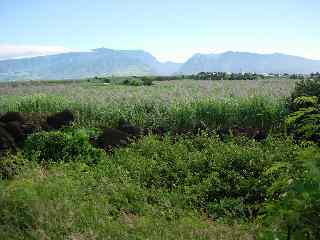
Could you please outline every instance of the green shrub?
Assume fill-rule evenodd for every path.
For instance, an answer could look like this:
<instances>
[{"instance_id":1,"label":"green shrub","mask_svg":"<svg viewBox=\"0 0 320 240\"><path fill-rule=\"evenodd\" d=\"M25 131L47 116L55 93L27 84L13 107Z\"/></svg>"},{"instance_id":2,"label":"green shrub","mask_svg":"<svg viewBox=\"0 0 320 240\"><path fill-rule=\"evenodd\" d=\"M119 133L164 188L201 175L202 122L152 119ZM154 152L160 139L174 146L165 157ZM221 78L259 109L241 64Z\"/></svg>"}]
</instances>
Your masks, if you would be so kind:
<instances>
[{"instance_id":1,"label":"green shrub","mask_svg":"<svg viewBox=\"0 0 320 240\"><path fill-rule=\"evenodd\" d=\"M294 90L292 94L292 99L294 99L301 96L315 96L319 98L320 98L320 78L318 79L312 79L304 80L297 82Z\"/></svg>"},{"instance_id":2,"label":"green shrub","mask_svg":"<svg viewBox=\"0 0 320 240\"><path fill-rule=\"evenodd\" d=\"M42 132L31 135L26 141L24 148L26 154L30 159L35 159L39 162L54 162L65 161L80 160L85 161L89 163L94 163L98 161L103 155L103 151L95 148L90 144L88 136L85 131L81 130L76 131L67 133L62 131L46 132Z\"/></svg>"},{"instance_id":3,"label":"green shrub","mask_svg":"<svg viewBox=\"0 0 320 240\"><path fill-rule=\"evenodd\" d=\"M268 191L271 197L275 195L280 196L276 199L273 199L265 204L263 211L264 215L262 220L265 224L265 229L261 234L260 239L298 240L302 239L315 240L319 239L320 233L320 214L320 152L318 147L310 147L300 153L296 160L291 162L288 162L286 167L287 171L283 176L274 182Z\"/></svg>"},{"instance_id":4,"label":"green shrub","mask_svg":"<svg viewBox=\"0 0 320 240\"><path fill-rule=\"evenodd\" d=\"M295 98L293 101L293 108L297 110L301 108L316 107L318 103L318 97L314 96L302 96Z\"/></svg>"},{"instance_id":5,"label":"green shrub","mask_svg":"<svg viewBox=\"0 0 320 240\"><path fill-rule=\"evenodd\" d=\"M314 141L318 143L320 142L320 110L316 103L317 101L317 97L297 97L294 101L297 111L293 112L287 117L286 121L286 125L288 133L293 135L296 140Z\"/></svg>"},{"instance_id":6,"label":"green shrub","mask_svg":"<svg viewBox=\"0 0 320 240\"><path fill-rule=\"evenodd\" d=\"M229 218L244 218L244 219L249 215L247 211L249 211L248 210L243 200L239 199L226 198L215 202L210 202L208 205L208 212L209 216L215 219L220 219L228 217Z\"/></svg>"},{"instance_id":7,"label":"green shrub","mask_svg":"<svg viewBox=\"0 0 320 240\"><path fill-rule=\"evenodd\" d=\"M111 82L110 79L106 78L103 78L103 82L106 83L110 83Z\"/></svg>"},{"instance_id":8,"label":"green shrub","mask_svg":"<svg viewBox=\"0 0 320 240\"><path fill-rule=\"evenodd\" d=\"M142 77L141 79L143 83L143 85L147 86L151 86L153 83L153 79L150 77Z\"/></svg>"},{"instance_id":9,"label":"green shrub","mask_svg":"<svg viewBox=\"0 0 320 240\"><path fill-rule=\"evenodd\" d=\"M119 82L119 84L131 86L150 86L154 83L153 82L152 78L148 77L140 77L142 78L130 77L132 78L127 78Z\"/></svg>"},{"instance_id":10,"label":"green shrub","mask_svg":"<svg viewBox=\"0 0 320 240\"><path fill-rule=\"evenodd\" d=\"M109 161L102 161L95 167L90 167L88 171L83 171L82 163L67 163L50 165L45 171L45 175L40 175L41 168L37 166L31 174L10 182L0 181L0 239L24 239L28 240L41 239L137 239L180 239L191 240L195 239L230 240L252 240L252 234L249 228L245 228L235 224L231 225L223 224L208 220L200 213L177 204L172 204L175 198L177 203L183 195L176 193L146 189L130 179L127 172L115 162Z\"/></svg>"},{"instance_id":11,"label":"green shrub","mask_svg":"<svg viewBox=\"0 0 320 240\"><path fill-rule=\"evenodd\" d=\"M20 154L16 155L11 154L7 154L7 155L1 158L0 159L0 180L8 179L12 179L13 177L21 172L25 164L25 160L23 158Z\"/></svg>"},{"instance_id":12,"label":"green shrub","mask_svg":"<svg viewBox=\"0 0 320 240\"><path fill-rule=\"evenodd\" d=\"M122 82L123 85L134 86L140 86L144 85L143 81L141 79L137 79L133 78L135 79L126 79L123 81Z\"/></svg>"},{"instance_id":13,"label":"green shrub","mask_svg":"<svg viewBox=\"0 0 320 240\"><path fill-rule=\"evenodd\" d=\"M246 139L239 141L222 142L215 136L209 136L204 133L194 138L180 137L174 141L168 137L160 140L154 137L147 137L140 143L131 145L126 149L120 150L111 158L129 172L130 177L149 189L162 189L166 191L174 191L184 196L177 204L183 204L205 209L213 216L220 217L255 218L262 204L266 201L267 191L275 177L263 174L275 162L281 162L284 158L289 161L295 158L297 148L290 140L286 141L282 139L270 139L263 143L259 143Z\"/></svg>"}]
</instances>

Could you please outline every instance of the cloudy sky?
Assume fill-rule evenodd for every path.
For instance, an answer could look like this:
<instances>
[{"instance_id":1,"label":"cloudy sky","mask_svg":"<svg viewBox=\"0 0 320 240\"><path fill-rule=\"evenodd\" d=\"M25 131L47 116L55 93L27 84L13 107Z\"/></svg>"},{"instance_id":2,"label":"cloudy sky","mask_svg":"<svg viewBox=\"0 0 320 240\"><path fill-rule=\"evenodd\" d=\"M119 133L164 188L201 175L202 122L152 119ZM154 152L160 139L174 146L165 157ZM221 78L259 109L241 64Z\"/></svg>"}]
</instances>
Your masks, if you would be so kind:
<instances>
[{"instance_id":1,"label":"cloudy sky","mask_svg":"<svg viewBox=\"0 0 320 240\"><path fill-rule=\"evenodd\" d=\"M270 0L266 1L248 0L163 0L159 1L145 0L49 0L0 0L0 59L35 56L72 51L86 51L93 48L104 47L116 49L145 49L162 61L168 60L182 62L195 53L216 53L231 50L264 53L280 52L320 60L320 49L319 45L320 35L320 0Z\"/></svg>"}]
</instances>

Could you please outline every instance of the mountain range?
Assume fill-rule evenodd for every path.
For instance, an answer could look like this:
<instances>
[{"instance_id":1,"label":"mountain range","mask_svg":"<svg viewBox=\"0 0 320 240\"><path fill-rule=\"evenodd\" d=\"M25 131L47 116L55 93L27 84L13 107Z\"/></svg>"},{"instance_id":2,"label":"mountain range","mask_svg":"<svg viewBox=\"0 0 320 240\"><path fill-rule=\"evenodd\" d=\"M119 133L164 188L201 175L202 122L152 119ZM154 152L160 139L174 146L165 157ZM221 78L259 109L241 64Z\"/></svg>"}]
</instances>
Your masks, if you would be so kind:
<instances>
[{"instance_id":1,"label":"mountain range","mask_svg":"<svg viewBox=\"0 0 320 240\"><path fill-rule=\"evenodd\" d=\"M308 73L320 71L320 61L277 53L273 54L262 54L242 52L227 52L219 54L195 54L184 63L164 62L160 62L148 52L141 50L115 50L104 48L99 48L84 52L74 52L28 58L3 60L0 61L0 81L20 80L59 79L74 79L106 75L162 75L185 74L195 74L199 72L211 72L215 71L228 72L284 73Z\"/></svg>"}]
</instances>

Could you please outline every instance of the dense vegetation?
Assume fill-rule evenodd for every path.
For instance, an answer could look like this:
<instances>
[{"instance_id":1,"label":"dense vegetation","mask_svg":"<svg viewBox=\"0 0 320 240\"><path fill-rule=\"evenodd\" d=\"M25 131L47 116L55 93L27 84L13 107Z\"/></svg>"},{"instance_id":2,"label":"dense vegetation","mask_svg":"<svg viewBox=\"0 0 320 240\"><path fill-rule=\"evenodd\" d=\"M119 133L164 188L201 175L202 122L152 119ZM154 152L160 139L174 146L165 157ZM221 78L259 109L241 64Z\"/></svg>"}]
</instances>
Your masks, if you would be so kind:
<instances>
[{"instance_id":1,"label":"dense vegetation","mask_svg":"<svg viewBox=\"0 0 320 240\"><path fill-rule=\"evenodd\" d=\"M151 82L154 81L163 81L182 80L186 79L203 80L215 80L213 81L220 80L260 80L277 78L278 79L285 79L302 80L312 78L310 79L315 79L319 77L319 73L313 73L309 75L305 74L306 75L300 74L289 74L283 73L285 74L268 73L262 74L247 72L240 73L218 72L200 72L197 74L184 75L168 76L160 76L128 77L94 77L93 79L89 79L89 81L96 80L100 80L100 81L109 83L111 82L120 84L137 86L146 85L152 85L150 84L143 84L147 81ZM130 84L130 82L140 82L140 84Z\"/></svg>"},{"instance_id":2,"label":"dense vegetation","mask_svg":"<svg viewBox=\"0 0 320 240\"><path fill-rule=\"evenodd\" d=\"M0 239L257 239L317 239L320 235L320 179L319 122L319 93L312 90L319 84L318 80L299 82L291 96L286 99L257 96L222 98L205 98L170 102L150 101L122 103L112 108L107 104L92 104L73 100L65 96L42 95L1 97L0 111L39 112L40 116L70 108L77 114L74 125L58 131L36 133L30 136L17 154L9 154L0 160ZM124 148L116 149L110 155L90 144L91 139L98 135L102 127L115 125L122 118L149 130L147 135ZM253 129L266 131L267 135L263 140L255 141L247 133ZM227 130L226 137L221 138L220 130ZM164 135L155 134L157 129L164 129ZM152 88L155 86L140 86L139 88ZM235 131L240 129L248 130L244 132Z\"/></svg>"}]
</instances>

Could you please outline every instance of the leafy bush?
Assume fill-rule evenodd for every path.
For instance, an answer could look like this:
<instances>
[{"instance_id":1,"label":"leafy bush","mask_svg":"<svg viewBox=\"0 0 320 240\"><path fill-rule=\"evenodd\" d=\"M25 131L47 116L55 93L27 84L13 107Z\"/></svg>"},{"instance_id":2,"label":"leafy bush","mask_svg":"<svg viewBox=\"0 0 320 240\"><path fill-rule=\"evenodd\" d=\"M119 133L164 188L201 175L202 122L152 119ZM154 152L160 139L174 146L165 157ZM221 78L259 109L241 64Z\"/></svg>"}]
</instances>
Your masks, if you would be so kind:
<instances>
[{"instance_id":1,"label":"leafy bush","mask_svg":"<svg viewBox=\"0 0 320 240\"><path fill-rule=\"evenodd\" d=\"M318 102L318 98L315 96L302 96L298 97L293 100L294 108L297 110L301 108L316 107Z\"/></svg>"},{"instance_id":2,"label":"leafy bush","mask_svg":"<svg viewBox=\"0 0 320 240\"><path fill-rule=\"evenodd\" d=\"M41 239L158 239L180 239L191 240L195 239L230 240L253 240L250 230L235 224L231 225L221 224L206 219L201 214L184 206L172 203L175 198L177 203L183 195L176 193L146 189L142 187L136 182L132 181L125 170L120 168L117 162L103 161L96 167L90 167L87 171L83 171L83 164L78 162L50 165L45 171L45 176L38 175L42 167L37 167L27 176L8 182L0 181L0 239L24 239L28 240Z\"/></svg>"},{"instance_id":3,"label":"leafy bush","mask_svg":"<svg viewBox=\"0 0 320 240\"><path fill-rule=\"evenodd\" d=\"M263 220L266 225L265 230L261 235L261 239L277 239L282 240L291 239L296 240L305 239L314 240L319 239L320 233L320 214L320 152L318 147L310 147L300 153L296 160L291 162L287 162L285 169L288 171L283 176L274 182L268 191L270 196L278 195L278 199L274 199L266 203L263 210L264 214Z\"/></svg>"},{"instance_id":4,"label":"leafy bush","mask_svg":"<svg viewBox=\"0 0 320 240\"><path fill-rule=\"evenodd\" d=\"M301 96L315 96L319 98L320 98L320 78L316 79L312 79L304 80L297 82L294 90L292 94L292 99L294 99Z\"/></svg>"},{"instance_id":5,"label":"leafy bush","mask_svg":"<svg viewBox=\"0 0 320 240\"><path fill-rule=\"evenodd\" d=\"M247 208L244 203L245 202L240 199L234 199L227 198L214 202L210 202L208 205L208 212L209 216L215 219L220 219L228 217L229 218L246 218L248 215Z\"/></svg>"},{"instance_id":6,"label":"leafy bush","mask_svg":"<svg viewBox=\"0 0 320 240\"><path fill-rule=\"evenodd\" d=\"M7 155L1 158L0 159L0 180L8 179L12 179L13 177L21 172L25 164L25 160L23 158L20 154L16 155L8 154Z\"/></svg>"},{"instance_id":7,"label":"leafy bush","mask_svg":"<svg viewBox=\"0 0 320 240\"><path fill-rule=\"evenodd\" d=\"M142 77L141 79L143 83L143 85L147 86L151 86L153 83L153 79L150 77Z\"/></svg>"},{"instance_id":8,"label":"leafy bush","mask_svg":"<svg viewBox=\"0 0 320 240\"><path fill-rule=\"evenodd\" d=\"M125 79L122 83L123 85L134 86L141 86L143 85L143 81L139 79Z\"/></svg>"},{"instance_id":9,"label":"leafy bush","mask_svg":"<svg viewBox=\"0 0 320 240\"><path fill-rule=\"evenodd\" d=\"M293 134L296 140L302 140L320 142L320 110L317 104L318 100L317 97L308 97L302 96L304 97L299 97L294 100L294 105L297 110L289 115L286 120L286 125L289 133Z\"/></svg>"},{"instance_id":10,"label":"leafy bush","mask_svg":"<svg viewBox=\"0 0 320 240\"><path fill-rule=\"evenodd\" d=\"M319 127L320 119L319 99L320 95L320 78L315 78L301 81L296 84L294 92L292 93L292 97L289 104L289 108L291 113L285 121L288 133L293 135L296 140L311 141L320 142L320 125Z\"/></svg>"},{"instance_id":11,"label":"leafy bush","mask_svg":"<svg viewBox=\"0 0 320 240\"><path fill-rule=\"evenodd\" d=\"M147 188L179 192L185 198L179 200L179 204L183 203L191 206L206 209L211 216L220 217L255 218L262 204L266 199L268 186L270 187L274 177L264 174L267 169L272 166L273 162L280 162L284 159L294 159L297 149L293 142L274 139L270 139L263 143L259 143L246 139L224 143L215 136L209 136L204 133L194 138L180 137L174 141L167 136L161 141L153 137L148 137L138 144L133 144L127 149L119 150L112 159L127 170L131 177Z\"/></svg>"},{"instance_id":12,"label":"leafy bush","mask_svg":"<svg viewBox=\"0 0 320 240\"><path fill-rule=\"evenodd\" d=\"M30 159L35 159L39 162L55 162L64 161L81 160L85 161L89 163L94 163L98 161L103 155L103 151L95 148L90 144L88 136L84 131L80 130L68 133L60 131L48 132L42 132L31 135L26 141L24 148L26 154Z\"/></svg>"},{"instance_id":13,"label":"leafy bush","mask_svg":"<svg viewBox=\"0 0 320 240\"><path fill-rule=\"evenodd\" d=\"M153 82L152 78L148 77L143 77L139 78L133 77L131 78L127 78L121 81L120 80L120 84L131 86L150 86L154 83Z\"/></svg>"},{"instance_id":14,"label":"leafy bush","mask_svg":"<svg viewBox=\"0 0 320 240\"><path fill-rule=\"evenodd\" d=\"M93 81L97 82L110 83L110 79L106 77L101 77L95 76L95 77L91 79L89 77L88 82L89 82L93 80Z\"/></svg>"},{"instance_id":15,"label":"leafy bush","mask_svg":"<svg viewBox=\"0 0 320 240\"><path fill-rule=\"evenodd\" d=\"M29 176L14 180L7 185L0 181L0 186L4 189L0 194L0 216L5 216L0 225L0 237L7 236L34 234L30 239L37 238L42 232L54 239L59 239L58 234L66 236L90 228L98 237L103 239L112 236L111 229L137 237L138 232L148 224L148 228L156 224L168 234L168 227L176 224L181 221L186 221L192 225L196 223L213 222L211 218L248 223L249 220L261 219L264 232L260 235L265 239L285 239L289 228L291 236L303 236L299 239L306 239L307 233L311 240L318 234L315 224L319 224L319 182L320 155L319 148L314 147L306 149L293 143L291 139L275 138L270 137L264 141L258 142L244 138L231 139L227 142L221 142L217 136L202 133L196 136L181 136L174 139L168 136L160 139L156 136L148 136L126 148L117 149L114 154L106 157L109 161L100 161L91 167L81 162L69 161L75 159L84 159L86 154L78 152L76 142L86 146L87 139L82 142L74 138L81 133L84 139L88 138L84 130L76 131L71 128L64 132L38 133L46 136L46 144L34 139L34 149L40 149L36 144L45 145L42 149L47 150L48 146L55 145L54 139L59 139L64 144L58 144L60 149L70 156L67 163L50 165L46 169L46 177L39 176L40 166ZM199 232L200 226L196 225L192 230L185 228L182 232ZM39 151L29 154L34 158L39 156ZM198 239L200 235L193 235L185 239ZM57 154L57 150L45 153L50 156ZM48 142L48 135L54 135L53 140ZM44 162L50 157L43 156ZM206 234L203 239L211 239ZM225 239L243 239L230 237ZM9 231L15 226L16 231ZM66 144L65 150L60 146ZM183 235L176 233L174 237Z\"/></svg>"},{"instance_id":16,"label":"leafy bush","mask_svg":"<svg viewBox=\"0 0 320 240\"><path fill-rule=\"evenodd\" d=\"M106 83L110 83L110 79L106 78L103 78L103 82Z\"/></svg>"}]
</instances>

